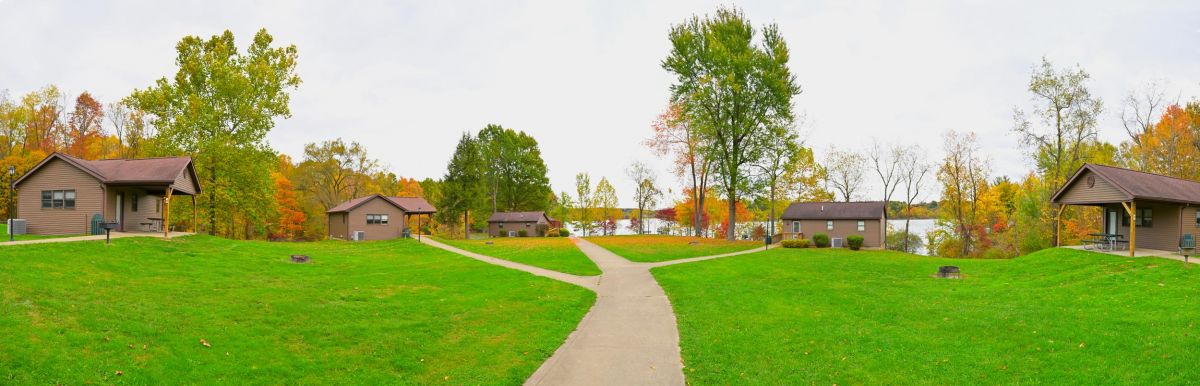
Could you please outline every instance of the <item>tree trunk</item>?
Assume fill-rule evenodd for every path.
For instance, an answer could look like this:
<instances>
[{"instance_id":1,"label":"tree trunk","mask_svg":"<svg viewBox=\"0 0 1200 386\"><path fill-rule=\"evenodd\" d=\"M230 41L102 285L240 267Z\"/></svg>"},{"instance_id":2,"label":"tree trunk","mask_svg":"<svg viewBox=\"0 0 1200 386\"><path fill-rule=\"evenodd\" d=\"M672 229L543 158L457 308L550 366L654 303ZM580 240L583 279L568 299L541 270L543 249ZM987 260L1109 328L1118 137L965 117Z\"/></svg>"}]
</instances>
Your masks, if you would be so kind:
<instances>
[{"instance_id":1,"label":"tree trunk","mask_svg":"<svg viewBox=\"0 0 1200 386\"><path fill-rule=\"evenodd\" d=\"M469 240L469 210L465 211L464 212L464 240Z\"/></svg>"},{"instance_id":2,"label":"tree trunk","mask_svg":"<svg viewBox=\"0 0 1200 386\"><path fill-rule=\"evenodd\" d=\"M208 235L215 235L216 213L216 206L215 193L209 192L209 222L210 226L208 230ZM211 166L212 164L209 165L209 186L216 188L217 175L215 170L215 166Z\"/></svg>"},{"instance_id":3,"label":"tree trunk","mask_svg":"<svg viewBox=\"0 0 1200 386\"><path fill-rule=\"evenodd\" d=\"M730 188L729 193L728 213L729 213L727 233L726 238L728 241L732 241L737 240L735 236L734 231L736 220L736 209L735 190Z\"/></svg>"}]
</instances>

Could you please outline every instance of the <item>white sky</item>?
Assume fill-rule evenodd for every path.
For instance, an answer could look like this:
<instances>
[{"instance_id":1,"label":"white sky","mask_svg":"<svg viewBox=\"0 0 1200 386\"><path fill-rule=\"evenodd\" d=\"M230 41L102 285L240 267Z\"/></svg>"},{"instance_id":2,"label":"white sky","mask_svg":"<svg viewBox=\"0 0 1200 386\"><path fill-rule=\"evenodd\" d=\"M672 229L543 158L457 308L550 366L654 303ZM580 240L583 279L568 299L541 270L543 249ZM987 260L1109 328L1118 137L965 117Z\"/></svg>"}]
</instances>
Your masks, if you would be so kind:
<instances>
[{"instance_id":1,"label":"white sky","mask_svg":"<svg viewBox=\"0 0 1200 386\"><path fill-rule=\"evenodd\" d=\"M400 176L440 178L460 133L494 123L526 131L539 140L555 191L574 191L574 174L584 171L611 179L624 205L631 205L632 185L623 172L633 159L657 165L660 180L680 191L667 162L656 158L641 142L651 134L649 124L666 105L671 76L659 66L669 49L668 28L695 14L712 13L720 2L615 1L435 2L325 2L153 1L75 2L0 0L0 88L15 97L51 83L73 94L88 90L107 103L174 73L175 43L185 35L211 36L230 28L244 48L257 28L264 27L282 44L296 44L300 53L298 72L304 82L292 97L293 118L279 121L269 136L271 146L298 159L304 143L340 137L362 143ZM793 53L790 65L804 91L796 100L798 110L810 117L805 136L820 155L832 145L863 149L873 136L885 142L923 143L933 159L940 157L941 133L949 129L976 130L997 174L1019 177L1029 168L1011 131L1013 106L1028 106L1027 82L1033 65L1044 55L1060 66L1079 64L1092 74L1091 90L1106 103L1100 137L1114 143L1124 138L1119 118L1123 96L1153 79L1167 80L1170 92L1187 101L1200 93L1200 1L1047 3L1040 1L901 2L784 1L778 2L737 2L754 24L777 23Z\"/></svg>"}]
</instances>

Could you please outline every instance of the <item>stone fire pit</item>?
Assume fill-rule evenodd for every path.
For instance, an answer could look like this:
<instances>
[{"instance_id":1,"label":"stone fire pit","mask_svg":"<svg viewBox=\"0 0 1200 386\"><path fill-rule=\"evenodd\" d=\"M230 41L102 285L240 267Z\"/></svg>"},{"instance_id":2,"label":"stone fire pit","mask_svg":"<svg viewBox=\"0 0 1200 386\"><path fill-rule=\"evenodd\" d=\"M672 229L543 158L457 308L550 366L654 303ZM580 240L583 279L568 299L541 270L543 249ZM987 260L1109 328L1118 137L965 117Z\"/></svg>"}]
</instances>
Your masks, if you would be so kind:
<instances>
[{"instance_id":1,"label":"stone fire pit","mask_svg":"<svg viewBox=\"0 0 1200 386\"><path fill-rule=\"evenodd\" d=\"M941 266L938 270L937 277L940 278L957 279L961 279L961 275L959 267L955 266Z\"/></svg>"},{"instance_id":2,"label":"stone fire pit","mask_svg":"<svg viewBox=\"0 0 1200 386\"><path fill-rule=\"evenodd\" d=\"M310 257L306 255L291 255L290 258L292 262L297 263L306 263L310 261Z\"/></svg>"}]
</instances>

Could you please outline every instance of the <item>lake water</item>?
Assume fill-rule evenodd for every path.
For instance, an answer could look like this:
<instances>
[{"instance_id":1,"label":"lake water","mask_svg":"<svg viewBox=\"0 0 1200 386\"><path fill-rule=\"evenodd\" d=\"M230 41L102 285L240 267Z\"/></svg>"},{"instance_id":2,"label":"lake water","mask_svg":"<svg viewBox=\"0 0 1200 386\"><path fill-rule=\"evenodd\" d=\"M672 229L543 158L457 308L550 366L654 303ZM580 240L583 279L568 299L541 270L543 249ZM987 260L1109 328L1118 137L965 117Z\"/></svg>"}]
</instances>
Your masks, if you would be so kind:
<instances>
[{"instance_id":1,"label":"lake water","mask_svg":"<svg viewBox=\"0 0 1200 386\"><path fill-rule=\"evenodd\" d=\"M909 232L922 238L923 243L926 238L925 235L936 227L936 220L932 219L912 219L909 224ZM890 231L903 231L905 224L905 219L893 219L888 221ZM926 255L929 253L925 249L924 244L916 252L917 254Z\"/></svg>"}]
</instances>

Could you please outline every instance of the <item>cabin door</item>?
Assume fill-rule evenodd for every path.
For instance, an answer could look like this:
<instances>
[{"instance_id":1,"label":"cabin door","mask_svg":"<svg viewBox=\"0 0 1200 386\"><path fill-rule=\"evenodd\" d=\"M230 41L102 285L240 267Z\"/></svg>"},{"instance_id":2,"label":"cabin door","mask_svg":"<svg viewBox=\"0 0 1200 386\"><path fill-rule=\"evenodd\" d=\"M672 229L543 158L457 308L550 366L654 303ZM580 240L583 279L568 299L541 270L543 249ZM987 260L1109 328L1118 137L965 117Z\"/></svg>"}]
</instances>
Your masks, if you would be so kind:
<instances>
[{"instance_id":1,"label":"cabin door","mask_svg":"<svg viewBox=\"0 0 1200 386\"><path fill-rule=\"evenodd\" d=\"M1105 233L1110 234L1117 234L1117 227L1118 215L1117 211L1109 209L1110 210L1106 210L1105 229Z\"/></svg>"},{"instance_id":2,"label":"cabin door","mask_svg":"<svg viewBox=\"0 0 1200 386\"><path fill-rule=\"evenodd\" d=\"M116 220L118 224L118 231L123 231L124 219L123 220L124 206L124 193L116 193L116 203L115 208L116 216Z\"/></svg>"}]
</instances>

